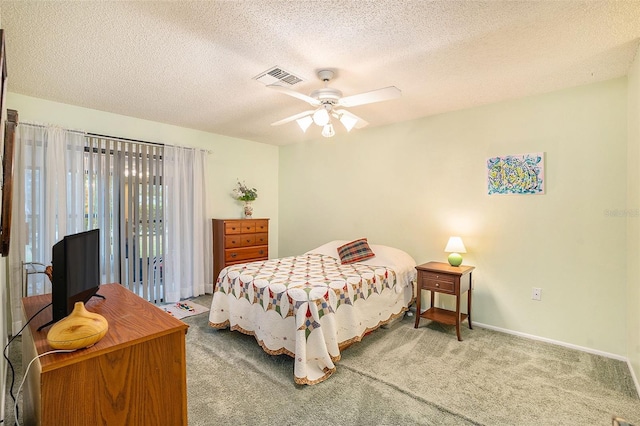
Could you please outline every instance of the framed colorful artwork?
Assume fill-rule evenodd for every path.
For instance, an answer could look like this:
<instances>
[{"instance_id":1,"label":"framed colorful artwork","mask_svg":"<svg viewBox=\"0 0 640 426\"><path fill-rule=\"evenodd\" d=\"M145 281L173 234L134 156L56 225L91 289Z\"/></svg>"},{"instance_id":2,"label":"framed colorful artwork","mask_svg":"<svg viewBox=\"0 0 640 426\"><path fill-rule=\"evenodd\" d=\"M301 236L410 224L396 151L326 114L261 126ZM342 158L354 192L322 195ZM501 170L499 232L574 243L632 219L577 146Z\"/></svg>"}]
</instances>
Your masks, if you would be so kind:
<instances>
[{"instance_id":1,"label":"framed colorful artwork","mask_svg":"<svg viewBox=\"0 0 640 426\"><path fill-rule=\"evenodd\" d=\"M488 195L501 194L544 194L545 189L544 166L544 153L531 153L527 154L511 155L492 157L487 160L487 173Z\"/></svg>"}]
</instances>

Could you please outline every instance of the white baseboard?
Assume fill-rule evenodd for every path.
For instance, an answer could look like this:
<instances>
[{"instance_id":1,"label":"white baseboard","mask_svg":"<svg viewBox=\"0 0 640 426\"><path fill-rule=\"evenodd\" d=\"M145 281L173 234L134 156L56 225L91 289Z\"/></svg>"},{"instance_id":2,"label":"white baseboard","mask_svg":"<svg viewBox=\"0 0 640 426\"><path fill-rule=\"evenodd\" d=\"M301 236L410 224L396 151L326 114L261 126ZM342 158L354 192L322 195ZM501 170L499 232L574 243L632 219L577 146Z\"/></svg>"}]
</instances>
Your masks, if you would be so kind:
<instances>
[{"instance_id":1,"label":"white baseboard","mask_svg":"<svg viewBox=\"0 0 640 426\"><path fill-rule=\"evenodd\" d=\"M638 395L640 395L640 385L628 358L623 356L589 348L560 341L511 330L480 323L473 321L473 325L476 326L504 333L518 336L530 339L544 342L593 354L626 362L634 382Z\"/></svg>"},{"instance_id":2,"label":"white baseboard","mask_svg":"<svg viewBox=\"0 0 640 426\"><path fill-rule=\"evenodd\" d=\"M639 382L634 370L629 360L627 358L627 364L632 376L635 386L639 396L640 396L640 382Z\"/></svg>"},{"instance_id":3,"label":"white baseboard","mask_svg":"<svg viewBox=\"0 0 640 426\"><path fill-rule=\"evenodd\" d=\"M627 362L627 358L619 355L597 350L572 344L538 336L493 326L473 321L473 325L492 330L504 333L544 342L573 349L622 361Z\"/></svg>"}]
</instances>

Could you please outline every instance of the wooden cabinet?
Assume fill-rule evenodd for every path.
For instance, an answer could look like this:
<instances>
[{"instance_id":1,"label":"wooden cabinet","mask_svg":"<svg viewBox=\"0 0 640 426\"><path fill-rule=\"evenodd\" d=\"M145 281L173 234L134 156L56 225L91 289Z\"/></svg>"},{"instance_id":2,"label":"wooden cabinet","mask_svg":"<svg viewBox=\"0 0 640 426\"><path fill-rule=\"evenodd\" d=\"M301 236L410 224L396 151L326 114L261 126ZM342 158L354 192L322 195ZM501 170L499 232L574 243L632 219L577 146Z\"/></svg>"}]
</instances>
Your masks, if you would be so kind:
<instances>
[{"instance_id":1,"label":"wooden cabinet","mask_svg":"<svg viewBox=\"0 0 640 426\"><path fill-rule=\"evenodd\" d=\"M473 266L462 265L457 267L451 266L447 263L435 262L430 262L416 267L418 275L418 292L416 305L417 309L414 328L418 328L420 319L423 318L449 325L455 325L458 341L462 340L460 332L460 323L466 319L468 320L469 328L472 329L471 314L472 292L472 276ZM456 311L451 311L435 307L434 304L434 297L435 293L440 293L449 294L455 296L456 304ZM430 307L425 311L421 313L421 290L426 290L430 291ZM465 314L460 312L460 297L467 291L467 313ZM470 275L468 281L461 278L466 274Z\"/></svg>"},{"instance_id":2,"label":"wooden cabinet","mask_svg":"<svg viewBox=\"0 0 640 426\"><path fill-rule=\"evenodd\" d=\"M230 265L268 259L268 233L269 219L213 219L213 240L214 280L217 280L219 274L222 269Z\"/></svg>"},{"instance_id":3,"label":"wooden cabinet","mask_svg":"<svg viewBox=\"0 0 640 426\"><path fill-rule=\"evenodd\" d=\"M70 353L56 353L43 356L34 362L28 373L23 396L25 425L149 425L154 424L187 425L186 359L185 336L188 326L118 284L101 285L99 292L106 299L92 298L86 305L87 310L103 315L109 323L107 334L93 346ZM37 332L37 328L51 320L52 311L50 307L35 316L23 333L23 367L37 356L52 350L45 339L50 327ZM51 301L51 294L22 298L24 319L30 318Z\"/></svg>"}]
</instances>

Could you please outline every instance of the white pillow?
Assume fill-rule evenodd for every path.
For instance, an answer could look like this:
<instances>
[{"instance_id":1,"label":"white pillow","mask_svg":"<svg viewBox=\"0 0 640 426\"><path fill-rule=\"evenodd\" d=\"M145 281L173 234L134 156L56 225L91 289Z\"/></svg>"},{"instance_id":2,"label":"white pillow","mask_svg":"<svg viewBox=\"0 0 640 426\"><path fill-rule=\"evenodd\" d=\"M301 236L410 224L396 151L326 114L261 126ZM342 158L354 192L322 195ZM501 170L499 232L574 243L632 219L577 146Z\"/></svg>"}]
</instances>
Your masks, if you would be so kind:
<instances>
[{"instance_id":1,"label":"white pillow","mask_svg":"<svg viewBox=\"0 0 640 426\"><path fill-rule=\"evenodd\" d=\"M398 275L398 279L403 285L407 285L416 278L417 273L415 269L416 262L409 254L402 250L392 247L381 245L369 244L370 248L376 255L371 258L357 263L373 266L384 266L393 269ZM334 240L309 251L304 254L312 253L326 255L339 259L337 248L349 242L349 240Z\"/></svg>"},{"instance_id":2,"label":"white pillow","mask_svg":"<svg viewBox=\"0 0 640 426\"><path fill-rule=\"evenodd\" d=\"M379 266L393 266L400 269L416 268L416 261L406 252L396 248L377 244L369 244L376 256L359 262L366 265ZM322 254L339 259L338 252L338 247L345 245L350 240L337 240L326 243L304 254L312 253Z\"/></svg>"}]
</instances>

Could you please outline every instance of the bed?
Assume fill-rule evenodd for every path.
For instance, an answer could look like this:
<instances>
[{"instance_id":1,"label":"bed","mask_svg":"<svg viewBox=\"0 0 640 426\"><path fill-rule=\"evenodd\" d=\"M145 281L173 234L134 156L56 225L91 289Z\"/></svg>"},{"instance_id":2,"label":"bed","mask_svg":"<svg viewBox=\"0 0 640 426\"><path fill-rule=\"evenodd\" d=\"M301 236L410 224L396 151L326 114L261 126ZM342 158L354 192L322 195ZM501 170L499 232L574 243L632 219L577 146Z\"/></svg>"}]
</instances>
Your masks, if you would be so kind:
<instances>
[{"instance_id":1,"label":"bed","mask_svg":"<svg viewBox=\"0 0 640 426\"><path fill-rule=\"evenodd\" d=\"M415 299L415 260L404 251L383 245L368 245L366 239L351 241L338 240L327 243L302 255L228 266L222 270L217 278L209 317L209 326L216 328L228 328L254 336L265 352L273 355L286 354L294 358L294 381L298 384L314 384L324 381L336 371L335 363L340 360L340 351L363 338L367 333L402 316ZM351 254L356 253L356 260L349 264L354 257L342 256L347 246Z\"/></svg>"}]
</instances>

